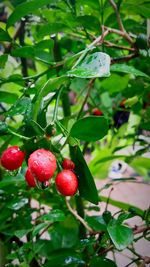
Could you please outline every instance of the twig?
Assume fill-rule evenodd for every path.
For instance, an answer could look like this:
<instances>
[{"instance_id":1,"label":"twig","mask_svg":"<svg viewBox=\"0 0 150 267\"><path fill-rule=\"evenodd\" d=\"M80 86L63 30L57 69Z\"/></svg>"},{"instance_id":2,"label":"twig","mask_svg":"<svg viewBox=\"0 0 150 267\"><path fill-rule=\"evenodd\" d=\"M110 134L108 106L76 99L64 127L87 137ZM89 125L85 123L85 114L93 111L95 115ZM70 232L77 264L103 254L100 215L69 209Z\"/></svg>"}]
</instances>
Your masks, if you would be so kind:
<instances>
[{"instance_id":1,"label":"twig","mask_svg":"<svg viewBox=\"0 0 150 267\"><path fill-rule=\"evenodd\" d=\"M53 223L49 223L43 230L39 235L39 238L47 231L52 224Z\"/></svg>"},{"instance_id":2,"label":"twig","mask_svg":"<svg viewBox=\"0 0 150 267\"><path fill-rule=\"evenodd\" d=\"M111 28L104 26L105 31L106 30L108 30L109 33L114 33L123 37L131 44L133 44L133 40L132 39L127 33L128 32L126 32L112 28Z\"/></svg>"},{"instance_id":3,"label":"twig","mask_svg":"<svg viewBox=\"0 0 150 267\"><path fill-rule=\"evenodd\" d=\"M133 233L136 234L142 233L146 231L150 230L150 226L141 226L133 228Z\"/></svg>"},{"instance_id":4,"label":"twig","mask_svg":"<svg viewBox=\"0 0 150 267\"><path fill-rule=\"evenodd\" d=\"M99 253L99 256L105 254L114 248L114 246L113 245L109 245L111 246L105 249Z\"/></svg>"},{"instance_id":5,"label":"twig","mask_svg":"<svg viewBox=\"0 0 150 267\"><path fill-rule=\"evenodd\" d=\"M118 8L115 2L113 1L115 0L109 0L110 3L114 10L116 14L117 19L120 31L124 33L124 36L126 40L130 43L133 43L133 40L132 39L126 31L124 27L121 19L120 14L118 10Z\"/></svg>"},{"instance_id":6,"label":"twig","mask_svg":"<svg viewBox=\"0 0 150 267\"><path fill-rule=\"evenodd\" d=\"M125 266L125 267L129 267L132 263L139 261L139 258L135 259L133 259L130 263Z\"/></svg>"},{"instance_id":7,"label":"twig","mask_svg":"<svg viewBox=\"0 0 150 267\"><path fill-rule=\"evenodd\" d=\"M112 47L124 50L132 51L136 51L136 49L134 48L129 47L125 46L118 45L113 43L109 41L104 41L104 44L108 47Z\"/></svg>"},{"instance_id":8,"label":"twig","mask_svg":"<svg viewBox=\"0 0 150 267\"><path fill-rule=\"evenodd\" d=\"M130 54L126 56L114 58L111 58L111 65L116 63L119 62L127 62L134 58L138 57L140 55L137 53L135 54Z\"/></svg>"},{"instance_id":9,"label":"twig","mask_svg":"<svg viewBox=\"0 0 150 267\"><path fill-rule=\"evenodd\" d=\"M121 19L120 14L118 11L117 5L116 4L113 0L109 0L109 2L113 8L116 14L117 19L119 27L120 30L124 32L125 32L125 30Z\"/></svg>"},{"instance_id":10,"label":"twig","mask_svg":"<svg viewBox=\"0 0 150 267\"><path fill-rule=\"evenodd\" d=\"M65 197L66 203L66 204L69 210L75 217L78 221L80 221L89 232L93 232L92 228L89 226L88 225L82 217L78 215L78 213L73 209L72 208L70 205L69 200L66 198Z\"/></svg>"},{"instance_id":11,"label":"twig","mask_svg":"<svg viewBox=\"0 0 150 267\"><path fill-rule=\"evenodd\" d=\"M107 200L105 210L106 212L109 204L109 201L111 194L114 189L113 186L110 190Z\"/></svg>"},{"instance_id":12,"label":"twig","mask_svg":"<svg viewBox=\"0 0 150 267\"><path fill-rule=\"evenodd\" d=\"M94 79L90 80L90 81L88 85L88 88L87 93L85 97L79 112L77 118L78 119L79 119L83 110L89 96L90 96L90 92L92 88L93 83L95 79Z\"/></svg>"}]
</instances>

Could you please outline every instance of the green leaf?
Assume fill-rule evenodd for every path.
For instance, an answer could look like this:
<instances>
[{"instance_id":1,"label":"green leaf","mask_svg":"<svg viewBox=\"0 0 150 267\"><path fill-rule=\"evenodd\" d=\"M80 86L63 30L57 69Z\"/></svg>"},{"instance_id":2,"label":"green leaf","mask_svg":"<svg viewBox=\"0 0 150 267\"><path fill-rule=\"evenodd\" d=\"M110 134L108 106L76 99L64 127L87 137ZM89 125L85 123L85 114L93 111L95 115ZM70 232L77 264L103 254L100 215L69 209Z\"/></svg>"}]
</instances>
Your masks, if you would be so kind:
<instances>
[{"instance_id":1,"label":"green leaf","mask_svg":"<svg viewBox=\"0 0 150 267\"><path fill-rule=\"evenodd\" d=\"M16 103L16 101L18 98L19 97L15 94L3 91L0 91L0 96L1 102L3 102L9 104L13 104L15 101Z\"/></svg>"},{"instance_id":2,"label":"green leaf","mask_svg":"<svg viewBox=\"0 0 150 267\"><path fill-rule=\"evenodd\" d=\"M30 229L25 229L21 230L18 230L14 232L14 235L18 237L19 238L21 238L26 235L32 230Z\"/></svg>"},{"instance_id":3,"label":"green leaf","mask_svg":"<svg viewBox=\"0 0 150 267\"><path fill-rule=\"evenodd\" d=\"M88 216L90 217L86 217L86 221L88 222L89 226L91 226L91 228L95 231L105 231L107 230L105 221L104 220L102 216Z\"/></svg>"},{"instance_id":4,"label":"green leaf","mask_svg":"<svg viewBox=\"0 0 150 267\"><path fill-rule=\"evenodd\" d=\"M45 221L51 222L54 223L52 222L64 221L65 219L65 215L61 210L55 209L57 210L52 210L47 214L43 215L38 219Z\"/></svg>"},{"instance_id":5,"label":"green leaf","mask_svg":"<svg viewBox=\"0 0 150 267\"><path fill-rule=\"evenodd\" d=\"M10 75L7 79L3 79L2 82L2 84L9 83L15 83L19 85L24 86L24 80L23 80L21 75L19 74L12 74L14 75ZM13 86L14 88L14 85Z\"/></svg>"},{"instance_id":6,"label":"green leaf","mask_svg":"<svg viewBox=\"0 0 150 267\"><path fill-rule=\"evenodd\" d=\"M51 1L49 0L42 0L38 1L36 0L32 0L21 4L16 7L14 11L9 17L7 23L7 28L8 28L18 21L23 17L31 13L32 13L38 9L46 5L50 4Z\"/></svg>"},{"instance_id":7,"label":"green leaf","mask_svg":"<svg viewBox=\"0 0 150 267\"><path fill-rule=\"evenodd\" d=\"M65 250L60 250L49 254L49 258L48 262L43 266L46 267L50 267L48 266L57 267L62 267L67 266L72 267L81 266L85 266L85 262L82 259L79 253L74 252L74 250L70 250L64 249ZM59 254L59 258L58 256Z\"/></svg>"},{"instance_id":8,"label":"green leaf","mask_svg":"<svg viewBox=\"0 0 150 267\"><path fill-rule=\"evenodd\" d=\"M35 55L34 52L33 46L23 46L25 47L21 47L17 48L11 52L11 55L15 57L19 57L30 58L34 58Z\"/></svg>"},{"instance_id":9,"label":"green leaf","mask_svg":"<svg viewBox=\"0 0 150 267\"><path fill-rule=\"evenodd\" d=\"M31 105L31 99L27 97L24 97L17 100L17 101L11 108L7 113L8 116L20 115L24 115L27 111Z\"/></svg>"},{"instance_id":10,"label":"green leaf","mask_svg":"<svg viewBox=\"0 0 150 267\"><path fill-rule=\"evenodd\" d=\"M79 139L82 140L91 142L92 141L96 141L101 139L107 134L108 130L108 123L106 118L102 116L90 116L78 120L73 126L71 129L70 134L71 136Z\"/></svg>"},{"instance_id":11,"label":"green leaf","mask_svg":"<svg viewBox=\"0 0 150 267\"><path fill-rule=\"evenodd\" d=\"M1 121L0 122L0 136L6 134L8 129L8 127L6 123Z\"/></svg>"},{"instance_id":12,"label":"green leaf","mask_svg":"<svg viewBox=\"0 0 150 267\"><path fill-rule=\"evenodd\" d=\"M13 210L18 210L25 206L28 202L28 199L26 198L22 198L12 201L9 205L8 203L8 208L12 209Z\"/></svg>"},{"instance_id":13,"label":"green leaf","mask_svg":"<svg viewBox=\"0 0 150 267\"><path fill-rule=\"evenodd\" d=\"M89 266L90 267L117 267L116 263L109 259L105 258L101 258L97 256L95 257L93 257Z\"/></svg>"},{"instance_id":14,"label":"green leaf","mask_svg":"<svg viewBox=\"0 0 150 267\"><path fill-rule=\"evenodd\" d=\"M2 55L0 57L0 69L3 69L4 68L8 58L8 55L6 54Z\"/></svg>"},{"instance_id":15,"label":"green leaf","mask_svg":"<svg viewBox=\"0 0 150 267\"><path fill-rule=\"evenodd\" d=\"M109 92L110 94L114 94L113 93L122 91L126 88L127 88L129 80L129 75L125 75L123 76L113 73L112 74L108 79L104 79L101 83L102 88Z\"/></svg>"},{"instance_id":16,"label":"green leaf","mask_svg":"<svg viewBox=\"0 0 150 267\"><path fill-rule=\"evenodd\" d=\"M45 48L42 48L42 44L39 44L39 47L38 44L37 44L33 46L29 45L31 46L25 46L17 48L14 50L12 50L11 55L14 57L32 58L34 58L45 63L49 63L50 64L52 60L50 53L48 51L44 51L44 49ZM52 40L49 41L49 42L52 47ZM44 47L44 43L43 42L43 46Z\"/></svg>"},{"instance_id":17,"label":"green leaf","mask_svg":"<svg viewBox=\"0 0 150 267\"><path fill-rule=\"evenodd\" d=\"M10 42L11 40L11 38L7 32L1 28L0 29L0 41L5 41Z\"/></svg>"},{"instance_id":18,"label":"green leaf","mask_svg":"<svg viewBox=\"0 0 150 267\"><path fill-rule=\"evenodd\" d=\"M149 79L149 76L141 71L139 70L138 70L132 66L131 66L124 64L115 64L111 66L111 71L118 72L120 72L132 74L136 76L138 76L145 77Z\"/></svg>"},{"instance_id":19,"label":"green leaf","mask_svg":"<svg viewBox=\"0 0 150 267\"><path fill-rule=\"evenodd\" d=\"M48 224L46 223L41 223L39 224L34 227L33 233L32 231L32 237L34 237L42 230L46 228Z\"/></svg>"},{"instance_id":20,"label":"green leaf","mask_svg":"<svg viewBox=\"0 0 150 267\"><path fill-rule=\"evenodd\" d=\"M106 54L101 52L97 52L90 55L88 55L84 58L82 62L73 69L69 71L68 71L67 75L71 77L87 78L104 77L108 77L110 74L110 59L109 55Z\"/></svg>"},{"instance_id":21,"label":"green leaf","mask_svg":"<svg viewBox=\"0 0 150 267\"><path fill-rule=\"evenodd\" d=\"M111 239L115 246L118 250L122 250L126 248L133 240L133 234L132 229L124 225L122 225L116 220L114 219L110 221L107 227L107 229Z\"/></svg>"},{"instance_id":22,"label":"green leaf","mask_svg":"<svg viewBox=\"0 0 150 267\"><path fill-rule=\"evenodd\" d=\"M71 150L72 150L71 155L72 153L72 159L75 163L76 167L76 169L75 169L78 176L79 186L79 190L81 197L82 197L94 204L98 204L98 194L96 186L94 180L90 171L85 160L79 147L72 147Z\"/></svg>"},{"instance_id":23,"label":"green leaf","mask_svg":"<svg viewBox=\"0 0 150 267\"><path fill-rule=\"evenodd\" d=\"M74 247L78 242L78 237L79 231L78 224L74 218L74 217L70 216L66 217L65 221L59 223L56 225L55 223L55 227L51 230L50 234L51 242L52 240L52 245L54 249L70 248Z\"/></svg>"},{"instance_id":24,"label":"green leaf","mask_svg":"<svg viewBox=\"0 0 150 267\"><path fill-rule=\"evenodd\" d=\"M54 91L59 88L61 84L63 84L66 80L67 82L68 78L63 76L59 77L53 78L51 78L47 81L43 88L42 93L43 96L45 96L49 93Z\"/></svg>"}]
</instances>

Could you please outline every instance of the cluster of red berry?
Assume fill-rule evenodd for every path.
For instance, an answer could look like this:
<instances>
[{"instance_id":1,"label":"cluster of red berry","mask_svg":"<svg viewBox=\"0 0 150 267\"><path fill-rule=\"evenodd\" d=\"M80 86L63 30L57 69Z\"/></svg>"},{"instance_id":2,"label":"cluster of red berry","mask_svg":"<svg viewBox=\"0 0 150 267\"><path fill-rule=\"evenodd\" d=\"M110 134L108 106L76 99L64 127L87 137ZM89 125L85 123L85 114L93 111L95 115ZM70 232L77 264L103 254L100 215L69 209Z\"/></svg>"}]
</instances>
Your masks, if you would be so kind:
<instances>
[{"instance_id":1,"label":"cluster of red berry","mask_svg":"<svg viewBox=\"0 0 150 267\"><path fill-rule=\"evenodd\" d=\"M57 166L55 155L51 152L42 148L35 151L29 156L28 163L28 168L25 174L25 178L27 183L30 187L36 187L37 182L46 183L44 184L49 185L49 181L53 176L56 170ZM75 164L69 159L64 159L62 163L62 166L63 170L57 174L55 181L57 190L63 195L66 196L70 196L74 195L77 191L78 187L78 181L77 177L74 172L75 166ZM16 170L17 169L21 167L25 157L25 153L17 146L12 146L8 148L2 153L1 160L1 165L6 169L10 171Z\"/></svg>"}]
</instances>

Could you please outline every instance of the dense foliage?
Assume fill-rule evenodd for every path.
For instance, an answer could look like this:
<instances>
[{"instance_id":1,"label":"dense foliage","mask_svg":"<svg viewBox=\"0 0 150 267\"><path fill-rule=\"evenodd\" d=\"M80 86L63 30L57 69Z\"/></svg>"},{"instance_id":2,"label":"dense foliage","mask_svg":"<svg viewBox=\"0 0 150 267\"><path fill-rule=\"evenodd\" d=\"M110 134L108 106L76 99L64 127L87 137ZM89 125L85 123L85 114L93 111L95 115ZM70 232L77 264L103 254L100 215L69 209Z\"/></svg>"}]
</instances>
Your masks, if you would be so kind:
<instances>
[{"instance_id":1,"label":"dense foliage","mask_svg":"<svg viewBox=\"0 0 150 267\"><path fill-rule=\"evenodd\" d=\"M148 0L30 0L0 1L0 115L1 119L0 126L0 154L10 146L19 146L21 150L25 152L25 160L18 165L23 165L19 169L10 171L0 166L0 266L45 266L70 266L75 267L84 266L95 267L101 266L116 267L115 261L108 259L108 251L121 251L126 248L134 254L133 262L140 266L145 266L150 262L150 258L139 254L134 249L134 243L141 238L149 239L150 211L112 200L101 196L101 190L97 190L94 178L103 179L107 177L109 168L114 159L122 159L147 181L150 175L150 168L149 159L144 155L149 149L149 139L144 136L150 132L150 93L149 76L150 72L149 61L149 42L147 30L150 16L150 4ZM29 187L25 179L27 167L29 163L28 158L35 151L41 148L52 152L58 163L54 167L50 184L37 180L38 174L32 171L29 175L32 181ZM75 176L78 178L78 193L71 197L66 197L60 194L57 190L60 185L55 186L55 178L62 170L64 157L70 159L74 162L70 175L75 182L72 195L76 190L77 184ZM142 225L133 229L127 225L125 221L135 216L142 218ZM118 207L120 212L113 214L108 210L108 202ZM133 146L132 154L124 154L121 150ZM106 209L103 214L100 209L101 201L106 202ZM138 150L133 149L138 144ZM107 184L108 188L114 182ZM67 184L67 193L70 192ZM135 182L136 178L130 177ZM124 178L122 182L129 180Z\"/></svg>"}]
</instances>

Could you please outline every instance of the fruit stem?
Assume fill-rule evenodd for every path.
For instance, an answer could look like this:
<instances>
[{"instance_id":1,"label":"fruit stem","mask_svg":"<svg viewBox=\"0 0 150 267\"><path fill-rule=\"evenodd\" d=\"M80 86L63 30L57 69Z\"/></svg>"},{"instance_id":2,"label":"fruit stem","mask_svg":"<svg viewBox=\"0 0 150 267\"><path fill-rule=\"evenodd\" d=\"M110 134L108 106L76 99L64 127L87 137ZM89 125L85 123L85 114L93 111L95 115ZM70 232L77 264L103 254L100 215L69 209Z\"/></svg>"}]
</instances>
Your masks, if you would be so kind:
<instances>
[{"instance_id":1,"label":"fruit stem","mask_svg":"<svg viewBox=\"0 0 150 267\"><path fill-rule=\"evenodd\" d=\"M58 92L55 105L53 116L52 123L55 123L56 119L57 121L57 116L59 104L60 97L63 89L63 87L61 86Z\"/></svg>"},{"instance_id":2,"label":"fruit stem","mask_svg":"<svg viewBox=\"0 0 150 267\"><path fill-rule=\"evenodd\" d=\"M92 228L89 226L88 225L85 221L76 211L76 210L73 209L70 205L68 198L66 196L65 201L66 199L66 204L69 210L74 216L79 222L80 220L80 223L84 225L84 226L91 234L93 232Z\"/></svg>"},{"instance_id":3,"label":"fruit stem","mask_svg":"<svg viewBox=\"0 0 150 267\"><path fill-rule=\"evenodd\" d=\"M12 134L13 135L25 140L30 140L31 138L21 135L15 132L10 129L8 129L8 132Z\"/></svg>"}]
</instances>

